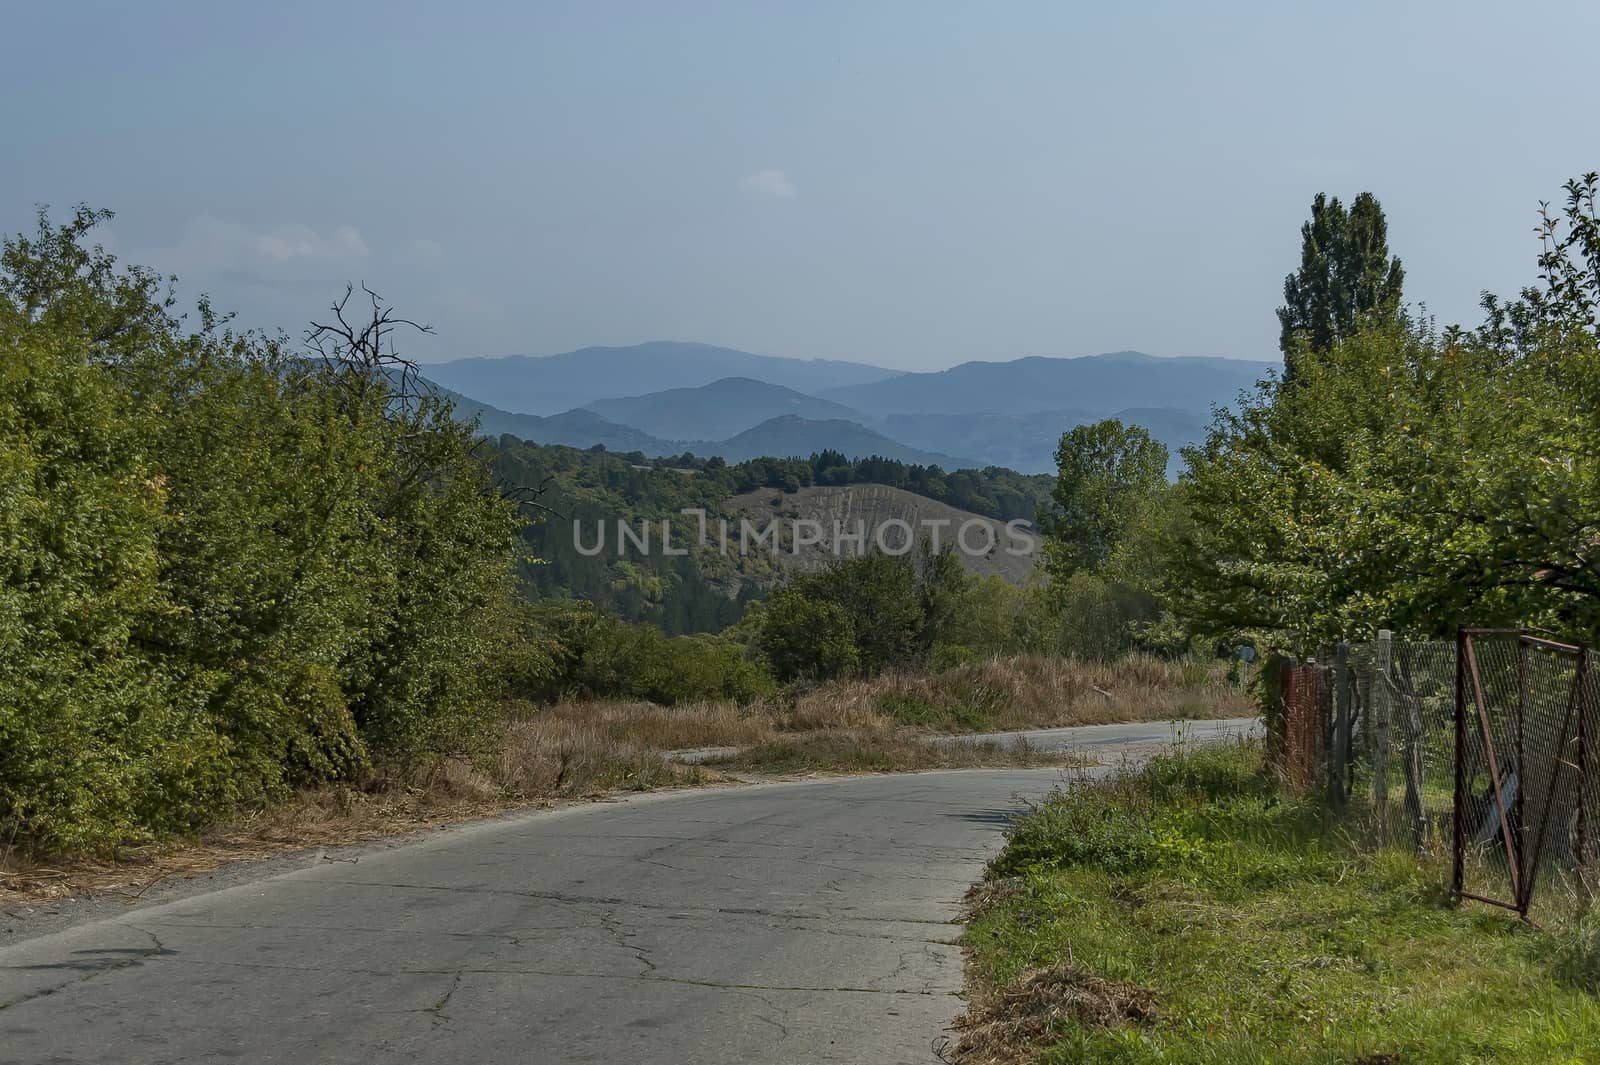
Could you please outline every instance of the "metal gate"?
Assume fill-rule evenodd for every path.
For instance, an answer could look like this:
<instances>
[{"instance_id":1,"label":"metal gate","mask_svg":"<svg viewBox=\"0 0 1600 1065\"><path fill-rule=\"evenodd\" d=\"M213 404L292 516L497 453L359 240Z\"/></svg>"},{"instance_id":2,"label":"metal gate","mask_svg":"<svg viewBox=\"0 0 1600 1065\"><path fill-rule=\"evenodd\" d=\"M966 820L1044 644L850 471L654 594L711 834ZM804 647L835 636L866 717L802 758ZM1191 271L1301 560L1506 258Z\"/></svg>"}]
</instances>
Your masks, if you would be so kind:
<instances>
[{"instance_id":1,"label":"metal gate","mask_svg":"<svg viewBox=\"0 0 1600 1065\"><path fill-rule=\"evenodd\" d=\"M1579 882L1589 864L1597 788L1590 765L1597 703L1589 649L1536 637L1518 630L1461 629L1457 635L1456 678L1453 887L1457 896L1505 907L1527 917L1542 873L1576 871Z\"/></svg>"}]
</instances>

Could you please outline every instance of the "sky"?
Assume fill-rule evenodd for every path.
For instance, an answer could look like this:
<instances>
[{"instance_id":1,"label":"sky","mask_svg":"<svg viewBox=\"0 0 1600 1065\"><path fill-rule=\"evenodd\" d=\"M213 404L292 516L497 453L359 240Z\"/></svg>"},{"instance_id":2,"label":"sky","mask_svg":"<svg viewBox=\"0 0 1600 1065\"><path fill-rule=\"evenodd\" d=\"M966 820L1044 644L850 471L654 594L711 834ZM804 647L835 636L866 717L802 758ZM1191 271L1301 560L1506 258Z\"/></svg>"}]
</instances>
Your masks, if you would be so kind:
<instances>
[{"instance_id":1,"label":"sky","mask_svg":"<svg viewBox=\"0 0 1600 1065\"><path fill-rule=\"evenodd\" d=\"M349 282L364 282L436 332L402 347L424 361L672 340L696 340L775 355L853 359L901 369L936 369L966 361L1121 350L1275 358L1283 276L1298 263L1299 229L1315 193L1378 195L1407 273L1407 295L1444 323L1475 322L1480 291L1512 292L1534 279L1536 208L1570 177L1600 166L1600 128L1586 55L1600 25L1600 5L1580 3L1074 3L662 2L106 3L0 1L0 231L29 229L38 204L62 215L80 201L117 212L100 237L119 257L179 275L182 296L206 293L246 324L297 332Z\"/></svg>"}]
</instances>

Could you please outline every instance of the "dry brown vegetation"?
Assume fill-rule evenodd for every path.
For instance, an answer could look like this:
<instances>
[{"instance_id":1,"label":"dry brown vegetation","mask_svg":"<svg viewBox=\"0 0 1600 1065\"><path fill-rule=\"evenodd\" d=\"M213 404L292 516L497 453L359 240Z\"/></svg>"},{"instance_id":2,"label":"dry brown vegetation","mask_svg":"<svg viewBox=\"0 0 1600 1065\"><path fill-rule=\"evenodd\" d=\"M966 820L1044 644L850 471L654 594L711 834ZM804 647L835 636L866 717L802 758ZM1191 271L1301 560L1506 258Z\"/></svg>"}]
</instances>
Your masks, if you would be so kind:
<instances>
[{"instance_id":1,"label":"dry brown vegetation","mask_svg":"<svg viewBox=\"0 0 1600 1065\"><path fill-rule=\"evenodd\" d=\"M0 907L83 893L135 896L155 881L193 876L231 862L254 860L285 852L392 837L480 817L624 791L708 784L727 779L715 770L672 762L665 753L637 742L611 742L597 729L542 715L534 720L507 720L486 758L448 757L423 766L368 772L352 782L306 788L204 830L191 838L120 849L111 854L83 854L32 860L0 844Z\"/></svg>"},{"instance_id":2,"label":"dry brown vegetation","mask_svg":"<svg viewBox=\"0 0 1600 1065\"><path fill-rule=\"evenodd\" d=\"M945 1058L961 1065L1006 1065L1031 1060L1068 1019L1087 1026L1108 1027L1127 1023L1144 1024L1157 1018L1155 996L1150 990L1128 982L1107 979L1068 962L1024 974L1011 987L988 994L956 1022L962 1034Z\"/></svg>"},{"instance_id":3,"label":"dry brown vegetation","mask_svg":"<svg viewBox=\"0 0 1600 1065\"><path fill-rule=\"evenodd\" d=\"M1226 679L1226 668L1218 662L1173 661L1137 654L1109 663L1083 662L1040 655L1009 655L983 659L937 673L896 672L869 679L834 683L799 696L791 716L798 727L862 726L888 717L945 731L996 731L1119 722L1254 716L1256 712L1247 694Z\"/></svg>"},{"instance_id":4,"label":"dry brown vegetation","mask_svg":"<svg viewBox=\"0 0 1600 1065\"><path fill-rule=\"evenodd\" d=\"M371 772L353 782L304 790L178 843L123 849L112 855L30 863L0 846L0 898L39 898L79 891L117 891L275 852L382 837L524 807L627 791L728 781L730 775L895 771L969 767L1065 764L1075 759L1015 744L922 742L931 733L1193 717L1244 716L1252 710L1215 667L1136 657L1103 666L1027 655L974 662L935 674L891 674L868 680L839 682L750 704L711 702L669 707L637 701L565 701L546 707L514 704L480 757L448 757L424 766ZM707 747L740 748L739 753L703 767L675 762L670 752Z\"/></svg>"}]
</instances>

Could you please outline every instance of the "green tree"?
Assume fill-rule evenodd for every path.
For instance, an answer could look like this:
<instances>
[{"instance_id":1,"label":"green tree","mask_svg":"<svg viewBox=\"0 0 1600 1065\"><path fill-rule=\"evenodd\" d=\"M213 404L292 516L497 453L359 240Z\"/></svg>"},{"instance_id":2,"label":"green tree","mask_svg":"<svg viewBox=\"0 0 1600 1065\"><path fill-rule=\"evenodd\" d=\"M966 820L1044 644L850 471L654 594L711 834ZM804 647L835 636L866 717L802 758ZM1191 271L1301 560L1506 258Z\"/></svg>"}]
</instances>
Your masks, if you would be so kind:
<instances>
[{"instance_id":1,"label":"green tree","mask_svg":"<svg viewBox=\"0 0 1600 1065\"><path fill-rule=\"evenodd\" d=\"M857 629L853 620L839 604L814 596L806 586L790 584L776 589L760 606L756 645L775 677L782 681L802 679L820 680L853 675L860 669L861 657L856 642Z\"/></svg>"},{"instance_id":2,"label":"green tree","mask_svg":"<svg viewBox=\"0 0 1600 1065\"><path fill-rule=\"evenodd\" d=\"M1052 577L1060 580L1079 572L1094 572L1109 560L1151 497L1166 486L1167 449L1140 426L1128 426L1113 418L1091 424L1078 426L1063 434L1056 454L1058 473L1053 497L1058 511L1050 525L1047 557Z\"/></svg>"},{"instance_id":3,"label":"green tree","mask_svg":"<svg viewBox=\"0 0 1600 1065\"><path fill-rule=\"evenodd\" d=\"M476 457L472 426L455 421L447 405L407 392L405 369L385 362L387 314L375 301L372 322L318 357L288 351L282 339L234 332L202 302L194 324L176 315L169 282L87 245L91 230L107 215L85 209L58 227L42 216L36 234L7 241L0 256L0 584L0 835L39 848L104 845L194 827L293 784L337 778L374 759L407 760L472 744L486 715L495 713L520 519Z\"/></svg>"},{"instance_id":4,"label":"green tree","mask_svg":"<svg viewBox=\"0 0 1600 1065\"><path fill-rule=\"evenodd\" d=\"M1299 363L1295 389L1263 387L1237 410L1219 415L1203 445L1186 453L1188 468L1180 487L1189 510L1169 558L1176 608L1193 626L1219 637L1241 632L1296 650L1384 627L1419 636L1444 636L1458 623L1536 626L1590 641L1600 634L1600 558L1595 551L1595 514L1600 512L1600 351L1593 314L1600 232L1592 223L1594 179L1568 183L1567 219L1546 216L1542 284L1509 303L1485 299L1489 320L1479 330L1434 332L1400 314L1369 320L1318 358Z\"/></svg>"},{"instance_id":5,"label":"green tree","mask_svg":"<svg viewBox=\"0 0 1600 1065\"><path fill-rule=\"evenodd\" d=\"M1361 192L1347 211L1338 198L1319 193L1313 201L1311 218L1302 227L1301 266L1284 280L1284 305L1277 310L1281 328L1280 344L1288 369L1286 379L1293 379L1304 352L1320 355L1354 333L1372 315L1391 315L1400 308L1404 275L1400 260L1389 255L1386 217L1377 199L1369 192Z\"/></svg>"},{"instance_id":6,"label":"green tree","mask_svg":"<svg viewBox=\"0 0 1600 1065\"><path fill-rule=\"evenodd\" d=\"M791 575L757 610L755 644L779 680L820 679L853 674L872 675L887 669L925 662L934 649L963 632L961 623L976 585L950 549L936 553L924 547L917 556L873 553L836 559L819 571Z\"/></svg>"}]
</instances>

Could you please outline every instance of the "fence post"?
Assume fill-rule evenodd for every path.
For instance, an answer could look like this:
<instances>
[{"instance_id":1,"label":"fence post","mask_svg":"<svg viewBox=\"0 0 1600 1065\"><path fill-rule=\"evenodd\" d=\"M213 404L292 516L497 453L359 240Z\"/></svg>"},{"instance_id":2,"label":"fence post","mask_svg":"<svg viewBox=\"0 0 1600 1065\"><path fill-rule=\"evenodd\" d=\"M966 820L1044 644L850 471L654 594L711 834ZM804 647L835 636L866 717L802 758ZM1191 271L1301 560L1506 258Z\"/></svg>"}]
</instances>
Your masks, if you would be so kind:
<instances>
[{"instance_id":1,"label":"fence post","mask_svg":"<svg viewBox=\"0 0 1600 1065\"><path fill-rule=\"evenodd\" d=\"M1531 900L1526 890L1529 878L1525 795L1529 789L1530 777L1526 767L1526 730L1528 713L1531 701L1529 661L1530 657L1530 646L1519 634L1517 644L1517 671L1518 697L1515 724L1515 750L1514 773L1517 786L1512 801L1515 813L1513 823L1516 842L1517 885L1516 900L1519 913L1526 918Z\"/></svg>"},{"instance_id":2,"label":"fence post","mask_svg":"<svg viewBox=\"0 0 1600 1065\"><path fill-rule=\"evenodd\" d=\"M1379 630L1374 646L1373 673L1370 685L1370 701L1374 719L1375 749L1373 753L1374 797L1380 841L1386 839L1388 832L1388 781L1391 747L1390 734L1392 697L1388 679L1392 657L1392 630Z\"/></svg>"},{"instance_id":3,"label":"fence post","mask_svg":"<svg viewBox=\"0 0 1600 1065\"><path fill-rule=\"evenodd\" d=\"M1290 709L1289 702L1293 674L1301 662L1293 655L1276 653L1270 661L1270 671L1262 675L1267 698L1265 721L1267 729L1267 757L1270 766L1281 775L1288 772L1288 758L1291 751L1289 731L1290 725ZM1263 670L1269 666L1264 662Z\"/></svg>"},{"instance_id":4,"label":"fence post","mask_svg":"<svg viewBox=\"0 0 1600 1065\"><path fill-rule=\"evenodd\" d=\"M1364 653L1357 664L1352 667L1352 686L1353 710L1360 724L1359 753L1353 753L1353 757L1367 765L1369 770L1374 763L1376 744L1374 730L1374 714L1372 702L1371 674L1375 641L1366 641L1364 648Z\"/></svg>"},{"instance_id":5,"label":"fence post","mask_svg":"<svg viewBox=\"0 0 1600 1065\"><path fill-rule=\"evenodd\" d=\"M1416 848L1420 851L1427 838L1429 827L1423 798L1424 752L1425 737L1420 702L1412 676L1409 661L1401 661L1395 671L1398 700L1396 705L1400 713L1400 724L1404 734L1402 767L1406 786L1405 805L1406 820Z\"/></svg>"},{"instance_id":6,"label":"fence post","mask_svg":"<svg viewBox=\"0 0 1600 1065\"><path fill-rule=\"evenodd\" d=\"M1589 841L1588 808L1593 794L1589 771L1589 738L1588 718L1590 711L1589 648L1584 644L1578 651L1577 679L1578 687L1578 748L1577 753L1578 785L1577 838L1576 857L1578 889L1585 910L1592 904L1593 886L1589 861Z\"/></svg>"},{"instance_id":7,"label":"fence post","mask_svg":"<svg viewBox=\"0 0 1600 1065\"><path fill-rule=\"evenodd\" d=\"M1455 710L1454 734L1455 738L1452 822L1453 826L1452 855L1452 893L1459 903L1464 889L1464 824L1465 818L1466 654L1468 635L1465 626L1458 626L1456 637Z\"/></svg>"},{"instance_id":8,"label":"fence post","mask_svg":"<svg viewBox=\"0 0 1600 1065\"><path fill-rule=\"evenodd\" d=\"M1348 802L1347 784L1351 742L1351 698L1348 659L1348 644L1341 642L1336 645L1333 656L1334 686L1334 739L1332 755L1330 759L1330 793L1338 811L1343 812Z\"/></svg>"}]
</instances>

